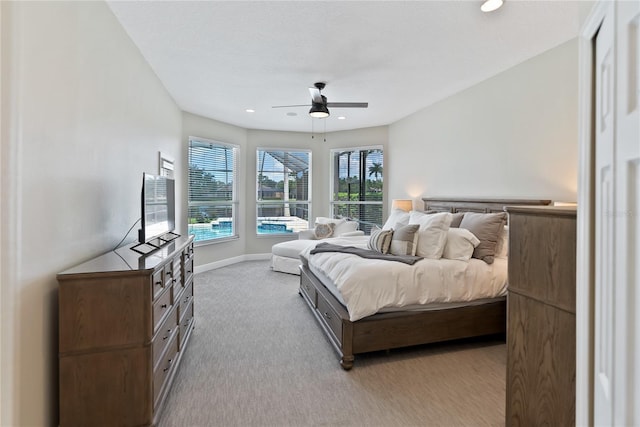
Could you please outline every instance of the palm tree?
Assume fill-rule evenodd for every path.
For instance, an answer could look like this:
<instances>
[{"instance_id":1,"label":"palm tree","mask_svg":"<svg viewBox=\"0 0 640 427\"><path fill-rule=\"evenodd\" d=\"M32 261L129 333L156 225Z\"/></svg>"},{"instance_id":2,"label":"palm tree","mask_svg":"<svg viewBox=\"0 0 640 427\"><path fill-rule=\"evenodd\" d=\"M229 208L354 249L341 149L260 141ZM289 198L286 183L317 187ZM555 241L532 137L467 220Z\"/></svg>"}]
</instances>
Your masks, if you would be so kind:
<instances>
[{"instance_id":1,"label":"palm tree","mask_svg":"<svg viewBox=\"0 0 640 427\"><path fill-rule=\"evenodd\" d=\"M376 180L377 180L379 175L382 176L383 171L382 164L380 163L374 163L368 168L369 172L369 178L373 175Z\"/></svg>"}]
</instances>

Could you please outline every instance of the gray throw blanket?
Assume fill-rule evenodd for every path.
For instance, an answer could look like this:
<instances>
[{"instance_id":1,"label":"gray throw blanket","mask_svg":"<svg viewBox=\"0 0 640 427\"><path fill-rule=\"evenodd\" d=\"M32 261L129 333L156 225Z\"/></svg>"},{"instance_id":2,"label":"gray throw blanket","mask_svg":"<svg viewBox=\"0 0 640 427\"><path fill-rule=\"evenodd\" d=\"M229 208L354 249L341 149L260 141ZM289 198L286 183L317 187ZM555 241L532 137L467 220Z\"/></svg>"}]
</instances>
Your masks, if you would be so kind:
<instances>
[{"instance_id":1,"label":"gray throw blanket","mask_svg":"<svg viewBox=\"0 0 640 427\"><path fill-rule=\"evenodd\" d=\"M323 242L318 244L315 248L310 251L310 254L313 254L327 252L336 252L352 254L365 258L387 260L392 261L396 261L411 265L424 258L421 257L408 255L403 255L383 254L377 251L360 248L352 246L342 246Z\"/></svg>"}]
</instances>

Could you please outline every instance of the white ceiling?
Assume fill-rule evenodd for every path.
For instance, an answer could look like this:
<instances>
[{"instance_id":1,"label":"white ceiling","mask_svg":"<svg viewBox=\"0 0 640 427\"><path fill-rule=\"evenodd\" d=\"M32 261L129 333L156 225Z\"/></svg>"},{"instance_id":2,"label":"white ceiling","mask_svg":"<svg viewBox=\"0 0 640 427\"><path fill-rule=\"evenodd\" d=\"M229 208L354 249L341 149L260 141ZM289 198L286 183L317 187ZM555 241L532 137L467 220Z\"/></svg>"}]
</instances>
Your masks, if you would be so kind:
<instances>
[{"instance_id":1,"label":"white ceiling","mask_svg":"<svg viewBox=\"0 0 640 427\"><path fill-rule=\"evenodd\" d=\"M182 110L246 128L310 132L313 124L315 131L334 131L390 124L423 108L577 36L580 29L580 1L506 0L504 6L496 12L485 14L480 11L481 0L451 0L442 1L108 1L109 5L129 35ZM329 102L369 102L368 109L332 109L329 119L310 119L307 107L273 109L275 105L310 104L309 88L316 81L327 82L324 93ZM255 113L246 113L247 108L255 109Z\"/></svg>"}]
</instances>

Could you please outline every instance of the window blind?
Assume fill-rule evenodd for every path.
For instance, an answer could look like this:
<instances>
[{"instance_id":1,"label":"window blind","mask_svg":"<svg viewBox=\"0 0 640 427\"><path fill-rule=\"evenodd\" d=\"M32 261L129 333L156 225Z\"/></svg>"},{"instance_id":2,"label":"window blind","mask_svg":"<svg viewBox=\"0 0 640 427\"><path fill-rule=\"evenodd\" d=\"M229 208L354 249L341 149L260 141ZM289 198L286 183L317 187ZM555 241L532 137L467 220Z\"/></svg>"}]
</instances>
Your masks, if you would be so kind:
<instances>
[{"instance_id":1,"label":"window blind","mask_svg":"<svg viewBox=\"0 0 640 427\"><path fill-rule=\"evenodd\" d=\"M188 194L188 205L189 231L196 236L195 241L213 240L237 235L236 230L236 192L238 152L238 146L212 141L190 138L188 159L189 163Z\"/></svg>"}]
</instances>

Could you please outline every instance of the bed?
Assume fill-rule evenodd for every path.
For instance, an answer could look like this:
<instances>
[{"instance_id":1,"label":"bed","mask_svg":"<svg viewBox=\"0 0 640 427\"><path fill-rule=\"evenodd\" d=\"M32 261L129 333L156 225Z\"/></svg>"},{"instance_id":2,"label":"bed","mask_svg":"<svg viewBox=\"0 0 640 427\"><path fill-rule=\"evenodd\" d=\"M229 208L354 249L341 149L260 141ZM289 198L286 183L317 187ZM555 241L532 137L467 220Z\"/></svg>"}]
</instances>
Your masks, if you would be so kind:
<instances>
[{"instance_id":1,"label":"bed","mask_svg":"<svg viewBox=\"0 0 640 427\"><path fill-rule=\"evenodd\" d=\"M350 315L344 301L328 281L309 261L308 253L302 260L299 292L316 319L322 330L338 354L342 368L346 370L352 369L356 354L464 338L505 333L506 327L506 297L502 296L475 300L465 303L432 304L428 307L418 307L414 306L397 309L387 309L363 317ZM424 198L424 212L463 212L486 213L503 212L506 205L549 205L551 200L509 199L472 199ZM497 270L502 260L496 263ZM503 268L506 272L506 259ZM385 260L379 263L390 263Z\"/></svg>"}]
</instances>

